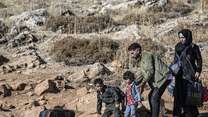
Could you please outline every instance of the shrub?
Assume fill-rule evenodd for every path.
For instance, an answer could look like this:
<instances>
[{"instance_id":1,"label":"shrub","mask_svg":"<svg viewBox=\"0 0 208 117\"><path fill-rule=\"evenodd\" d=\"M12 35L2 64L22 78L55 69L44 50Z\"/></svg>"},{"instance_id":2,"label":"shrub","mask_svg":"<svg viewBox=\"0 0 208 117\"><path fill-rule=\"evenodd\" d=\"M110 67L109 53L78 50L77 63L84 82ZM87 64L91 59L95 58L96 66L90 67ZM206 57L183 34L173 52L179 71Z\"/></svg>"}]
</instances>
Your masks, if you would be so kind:
<instances>
[{"instance_id":1,"label":"shrub","mask_svg":"<svg viewBox=\"0 0 208 117\"><path fill-rule=\"evenodd\" d=\"M54 46L51 50L50 53L54 58L56 61L61 62L65 62L65 64L74 66L75 65L81 65L92 64L96 62L105 62L103 63L111 62L114 58L115 54L119 47L119 43L108 39L90 39L92 40L84 39L76 39L72 37L68 37L64 39L56 42L55 41Z\"/></svg>"}]
</instances>

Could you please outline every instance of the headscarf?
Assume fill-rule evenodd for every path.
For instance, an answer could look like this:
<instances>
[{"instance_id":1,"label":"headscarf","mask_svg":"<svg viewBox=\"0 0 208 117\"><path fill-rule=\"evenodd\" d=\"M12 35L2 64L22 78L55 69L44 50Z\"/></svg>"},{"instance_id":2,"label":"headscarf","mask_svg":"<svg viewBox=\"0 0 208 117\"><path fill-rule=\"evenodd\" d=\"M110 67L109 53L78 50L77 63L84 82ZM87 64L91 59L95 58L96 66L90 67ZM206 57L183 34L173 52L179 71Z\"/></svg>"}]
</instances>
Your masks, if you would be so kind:
<instances>
[{"instance_id":1,"label":"headscarf","mask_svg":"<svg viewBox=\"0 0 208 117\"><path fill-rule=\"evenodd\" d=\"M192 39L193 41L192 36L192 32L188 29L183 29L177 33L179 34L177 35L182 34L185 38L185 42L183 45L180 41L178 48L177 46L176 50L179 55L185 48L191 44L192 44Z\"/></svg>"}]
</instances>

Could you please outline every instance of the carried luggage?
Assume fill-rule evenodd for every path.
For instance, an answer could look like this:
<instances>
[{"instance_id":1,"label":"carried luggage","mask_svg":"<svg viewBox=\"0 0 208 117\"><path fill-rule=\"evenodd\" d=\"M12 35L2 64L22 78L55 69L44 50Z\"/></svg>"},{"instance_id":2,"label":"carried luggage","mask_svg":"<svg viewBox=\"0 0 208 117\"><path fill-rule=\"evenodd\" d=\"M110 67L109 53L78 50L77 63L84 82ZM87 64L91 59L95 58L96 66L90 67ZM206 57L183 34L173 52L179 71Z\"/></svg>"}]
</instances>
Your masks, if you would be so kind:
<instances>
[{"instance_id":1,"label":"carried luggage","mask_svg":"<svg viewBox=\"0 0 208 117\"><path fill-rule=\"evenodd\" d=\"M203 87L203 102L207 102L208 100L208 88L207 87Z\"/></svg>"},{"instance_id":2,"label":"carried luggage","mask_svg":"<svg viewBox=\"0 0 208 117\"><path fill-rule=\"evenodd\" d=\"M192 81L186 80L188 81L187 84L187 89L186 93L185 104L188 106L194 105L199 107L203 106L203 99L202 101L203 97L203 87L201 81Z\"/></svg>"},{"instance_id":3,"label":"carried luggage","mask_svg":"<svg viewBox=\"0 0 208 117\"><path fill-rule=\"evenodd\" d=\"M53 108L55 109L46 109L41 112L40 111L39 117L75 117L75 112L71 110L66 110L61 107L57 106L55 107Z\"/></svg>"}]
</instances>

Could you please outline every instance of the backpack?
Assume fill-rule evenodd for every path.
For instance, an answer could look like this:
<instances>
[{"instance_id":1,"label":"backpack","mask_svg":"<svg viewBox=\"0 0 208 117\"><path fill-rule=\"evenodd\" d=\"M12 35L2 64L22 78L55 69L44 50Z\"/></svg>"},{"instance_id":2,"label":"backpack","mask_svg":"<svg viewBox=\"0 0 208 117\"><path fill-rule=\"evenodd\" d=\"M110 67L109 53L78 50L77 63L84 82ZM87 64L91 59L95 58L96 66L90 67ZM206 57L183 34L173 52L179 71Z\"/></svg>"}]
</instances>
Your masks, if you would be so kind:
<instances>
[{"instance_id":1,"label":"backpack","mask_svg":"<svg viewBox=\"0 0 208 117\"><path fill-rule=\"evenodd\" d=\"M119 98L118 101L121 105L121 112L124 112L126 107L125 104L125 99L126 95L125 94L119 87L115 86L113 87L116 92L117 93Z\"/></svg>"},{"instance_id":2,"label":"backpack","mask_svg":"<svg viewBox=\"0 0 208 117\"><path fill-rule=\"evenodd\" d=\"M75 117L75 112L71 110L66 110L58 106L56 107L53 108L55 109L46 109L40 112L39 117Z\"/></svg>"},{"instance_id":3,"label":"backpack","mask_svg":"<svg viewBox=\"0 0 208 117\"><path fill-rule=\"evenodd\" d=\"M119 100L117 100L121 103L123 103L125 99L125 94L119 87L115 86L113 88L116 92L118 94Z\"/></svg>"}]
</instances>

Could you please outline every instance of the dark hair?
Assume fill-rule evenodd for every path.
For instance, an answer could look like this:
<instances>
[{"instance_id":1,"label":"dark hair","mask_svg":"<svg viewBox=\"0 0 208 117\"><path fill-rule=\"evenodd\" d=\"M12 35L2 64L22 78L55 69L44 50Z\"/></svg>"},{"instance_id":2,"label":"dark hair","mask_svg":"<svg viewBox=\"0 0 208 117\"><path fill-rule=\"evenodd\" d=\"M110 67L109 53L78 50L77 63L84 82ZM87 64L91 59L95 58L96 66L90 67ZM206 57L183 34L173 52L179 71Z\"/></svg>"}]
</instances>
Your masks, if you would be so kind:
<instances>
[{"instance_id":1,"label":"dark hair","mask_svg":"<svg viewBox=\"0 0 208 117\"><path fill-rule=\"evenodd\" d=\"M130 79L128 80L134 80L135 78L134 73L133 73L130 71L126 71L123 75L123 79L126 80Z\"/></svg>"},{"instance_id":2,"label":"dark hair","mask_svg":"<svg viewBox=\"0 0 208 117\"><path fill-rule=\"evenodd\" d=\"M133 43L128 47L128 51L134 50L138 48L141 50L142 48L140 44L138 43Z\"/></svg>"},{"instance_id":3,"label":"dark hair","mask_svg":"<svg viewBox=\"0 0 208 117\"><path fill-rule=\"evenodd\" d=\"M103 80L99 78L98 78L94 80L94 85L99 84L101 84L99 85L103 84Z\"/></svg>"}]
</instances>

